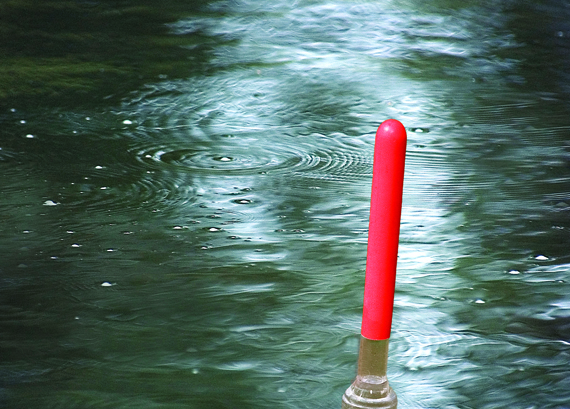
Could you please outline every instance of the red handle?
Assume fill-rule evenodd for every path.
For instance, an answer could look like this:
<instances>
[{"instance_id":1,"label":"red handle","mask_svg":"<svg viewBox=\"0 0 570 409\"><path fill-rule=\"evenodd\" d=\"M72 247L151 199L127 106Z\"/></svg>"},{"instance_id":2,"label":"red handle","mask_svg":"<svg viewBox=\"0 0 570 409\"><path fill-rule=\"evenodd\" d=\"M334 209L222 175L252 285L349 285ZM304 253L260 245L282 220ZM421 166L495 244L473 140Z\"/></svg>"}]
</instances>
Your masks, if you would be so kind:
<instances>
[{"instance_id":1,"label":"red handle","mask_svg":"<svg viewBox=\"0 0 570 409\"><path fill-rule=\"evenodd\" d=\"M364 297L363 318L361 330L361 335L366 338L374 340L384 340L390 337L393 309L402 199L406 144L407 139L405 127L398 120L390 119L383 122L379 127L376 134L375 143L368 244Z\"/></svg>"}]
</instances>

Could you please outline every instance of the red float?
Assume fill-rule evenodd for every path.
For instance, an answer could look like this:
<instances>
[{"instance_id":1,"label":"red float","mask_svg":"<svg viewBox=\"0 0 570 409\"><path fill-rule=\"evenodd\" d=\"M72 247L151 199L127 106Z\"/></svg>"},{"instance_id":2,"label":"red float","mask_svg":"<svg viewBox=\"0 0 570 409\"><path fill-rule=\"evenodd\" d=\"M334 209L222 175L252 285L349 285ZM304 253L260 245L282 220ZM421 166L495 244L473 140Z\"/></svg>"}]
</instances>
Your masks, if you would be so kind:
<instances>
[{"instance_id":1,"label":"red float","mask_svg":"<svg viewBox=\"0 0 570 409\"><path fill-rule=\"evenodd\" d=\"M402 201L406 145L407 139L406 130L400 121L390 119L383 122L379 127L376 133L375 142L368 243L364 296L363 317L361 331L363 337L373 340L384 340L390 337L393 309Z\"/></svg>"}]
</instances>

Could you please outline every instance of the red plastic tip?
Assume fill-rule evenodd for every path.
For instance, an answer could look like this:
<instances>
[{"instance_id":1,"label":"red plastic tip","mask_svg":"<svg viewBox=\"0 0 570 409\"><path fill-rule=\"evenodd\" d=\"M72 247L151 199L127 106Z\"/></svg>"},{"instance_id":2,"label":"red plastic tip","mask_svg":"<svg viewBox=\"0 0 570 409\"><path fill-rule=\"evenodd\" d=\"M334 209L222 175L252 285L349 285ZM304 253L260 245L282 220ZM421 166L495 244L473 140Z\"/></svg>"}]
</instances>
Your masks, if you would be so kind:
<instances>
[{"instance_id":1,"label":"red plastic tip","mask_svg":"<svg viewBox=\"0 0 570 409\"><path fill-rule=\"evenodd\" d=\"M407 137L405 129L400 121L390 119L383 122L376 131L373 172L367 257L362 327L360 335L373 340L381 340L390 338L393 309L402 202L404 169Z\"/></svg>"}]
</instances>

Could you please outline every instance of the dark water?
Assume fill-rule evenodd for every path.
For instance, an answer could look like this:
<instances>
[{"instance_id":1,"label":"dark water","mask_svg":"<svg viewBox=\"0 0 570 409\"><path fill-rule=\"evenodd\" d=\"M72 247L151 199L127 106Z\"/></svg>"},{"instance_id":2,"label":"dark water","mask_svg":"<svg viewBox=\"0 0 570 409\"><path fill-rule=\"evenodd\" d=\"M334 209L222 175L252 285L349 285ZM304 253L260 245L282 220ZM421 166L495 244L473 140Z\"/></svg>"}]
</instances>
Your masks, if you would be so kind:
<instances>
[{"instance_id":1,"label":"dark water","mask_svg":"<svg viewBox=\"0 0 570 409\"><path fill-rule=\"evenodd\" d=\"M39 6L17 1L2 4L3 56L0 123L0 249L0 408L336 408L355 374L363 288L374 131L387 117L402 120L409 134L399 265L388 376L403 408L570 408L570 306L568 272L570 265L570 123L569 119L570 5L567 1L343 1L306 1L286 2L227 1L205 2L52 1Z\"/></svg>"}]
</instances>

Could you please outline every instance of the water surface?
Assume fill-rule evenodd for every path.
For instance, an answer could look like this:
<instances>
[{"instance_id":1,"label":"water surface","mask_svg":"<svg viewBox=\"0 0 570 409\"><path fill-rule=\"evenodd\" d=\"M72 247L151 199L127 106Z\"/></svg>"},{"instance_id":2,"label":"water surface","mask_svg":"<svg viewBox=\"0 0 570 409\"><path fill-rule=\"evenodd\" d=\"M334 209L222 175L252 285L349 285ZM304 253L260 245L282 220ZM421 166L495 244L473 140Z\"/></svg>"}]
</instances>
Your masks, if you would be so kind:
<instances>
[{"instance_id":1,"label":"water surface","mask_svg":"<svg viewBox=\"0 0 570 409\"><path fill-rule=\"evenodd\" d=\"M92 72L68 72L70 51L62 52L59 40L46 50L60 50L61 62L38 66L38 76L53 66L65 82L40 81L34 91L23 85L2 92L4 108L0 114L1 219L0 312L1 325L0 402L7 408L83 407L334 408L354 377L361 316L374 133L383 119L398 118L408 129L408 151L389 378L403 408L566 408L570 399L567 364L569 328L568 272L568 74L569 5L564 2L464 2L321 1L262 4L253 1L187 2L158 11L151 4L132 9L118 3L53 2L68 13L77 6L100 17L99 24L81 31L75 26L10 27L21 38L74 38L84 52L73 67L86 69L97 60L102 65L120 67L121 76L80 93L73 85L91 83ZM99 53L96 36L122 20L149 23L149 49L137 42L125 42L115 53ZM165 62L158 58L162 46L169 51ZM41 61L28 55L22 66Z\"/></svg>"}]
</instances>

